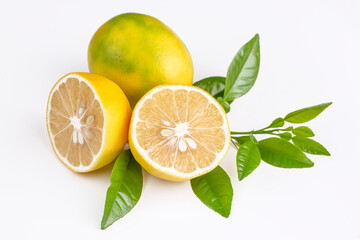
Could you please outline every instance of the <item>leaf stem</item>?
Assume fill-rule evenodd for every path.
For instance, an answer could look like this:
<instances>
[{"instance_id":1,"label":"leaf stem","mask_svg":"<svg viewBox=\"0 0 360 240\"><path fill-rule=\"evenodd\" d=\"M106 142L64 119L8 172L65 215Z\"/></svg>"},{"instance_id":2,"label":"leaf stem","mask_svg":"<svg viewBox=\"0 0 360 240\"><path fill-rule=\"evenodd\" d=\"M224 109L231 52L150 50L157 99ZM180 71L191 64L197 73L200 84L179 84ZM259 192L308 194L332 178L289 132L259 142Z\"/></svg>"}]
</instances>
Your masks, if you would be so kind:
<instances>
[{"instance_id":1,"label":"leaf stem","mask_svg":"<svg viewBox=\"0 0 360 240\"><path fill-rule=\"evenodd\" d=\"M245 132L241 132L231 131L231 135L240 135L257 134L274 134L274 132L283 131L290 131L293 129L290 127L282 129L274 129L266 131L264 129L260 129L255 131Z\"/></svg>"}]
</instances>

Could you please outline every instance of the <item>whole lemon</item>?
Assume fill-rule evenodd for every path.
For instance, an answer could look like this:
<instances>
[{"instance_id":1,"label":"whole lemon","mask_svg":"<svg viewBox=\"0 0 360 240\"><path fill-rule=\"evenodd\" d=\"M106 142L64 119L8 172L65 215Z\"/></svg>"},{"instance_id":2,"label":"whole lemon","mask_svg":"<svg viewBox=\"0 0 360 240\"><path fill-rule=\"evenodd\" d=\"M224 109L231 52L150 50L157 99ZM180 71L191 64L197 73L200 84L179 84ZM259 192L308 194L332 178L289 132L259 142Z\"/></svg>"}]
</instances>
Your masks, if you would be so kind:
<instances>
[{"instance_id":1,"label":"whole lemon","mask_svg":"<svg viewBox=\"0 0 360 240\"><path fill-rule=\"evenodd\" d=\"M134 107L138 100L148 91L154 87L161 84L171 84L192 85L193 77L193 65L191 57L185 45L179 37L168 27L156 18L147 15L135 13L126 13L117 16L109 20L98 29L92 38L88 50L88 63L90 72L104 76L110 79L119 85L126 95L132 107Z\"/></svg>"}]
</instances>

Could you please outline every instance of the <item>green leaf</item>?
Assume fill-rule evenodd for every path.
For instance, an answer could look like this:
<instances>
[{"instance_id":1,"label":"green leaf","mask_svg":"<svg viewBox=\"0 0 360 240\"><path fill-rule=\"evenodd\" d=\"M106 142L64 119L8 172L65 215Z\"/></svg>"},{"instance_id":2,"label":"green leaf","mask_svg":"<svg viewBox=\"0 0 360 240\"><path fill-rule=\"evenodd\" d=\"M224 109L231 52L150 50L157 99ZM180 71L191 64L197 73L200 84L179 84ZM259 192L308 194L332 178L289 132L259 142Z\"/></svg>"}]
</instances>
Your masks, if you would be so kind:
<instances>
[{"instance_id":1,"label":"green leaf","mask_svg":"<svg viewBox=\"0 0 360 240\"><path fill-rule=\"evenodd\" d=\"M283 118L280 117L276 119L267 127L265 128L270 128L283 127L285 123Z\"/></svg>"},{"instance_id":2,"label":"green leaf","mask_svg":"<svg viewBox=\"0 0 360 240\"><path fill-rule=\"evenodd\" d=\"M209 93L215 98L218 98L219 96L223 96L223 94L225 87L225 82L226 78L224 77L217 76L213 77L210 77L206 78L194 83L193 85L203 89Z\"/></svg>"},{"instance_id":3,"label":"green leaf","mask_svg":"<svg viewBox=\"0 0 360 240\"><path fill-rule=\"evenodd\" d=\"M230 110L230 106L229 102L225 101L222 97L218 97L217 100L224 109L227 114Z\"/></svg>"},{"instance_id":4,"label":"green leaf","mask_svg":"<svg viewBox=\"0 0 360 240\"><path fill-rule=\"evenodd\" d=\"M302 150L307 153L317 155L323 155L330 156L330 154L324 146L323 146L319 143L311 139L305 137L299 136L294 136L292 140L295 145Z\"/></svg>"},{"instance_id":5,"label":"green leaf","mask_svg":"<svg viewBox=\"0 0 360 240\"><path fill-rule=\"evenodd\" d=\"M115 163L112 171L110 180L111 184L107 191L104 211L103 216L101 223L101 230L106 228L125 215L135 206L141 196L143 184L142 168L135 160L129 149L120 154Z\"/></svg>"},{"instance_id":6,"label":"green leaf","mask_svg":"<svg viewBox=\"0 0 360 240\"><path fill-rule=\"evenodd\" d=\"M261 159L261 156L258 148L256 144L250 141L248 141L241 145L241 146L237 152L237 158L236 156L238 176L239 182L250 174L257 168L260 163Z\"/></svg>"},{"instance_id":7,"label":"green leaf","mask_svg":"<svg viewBox=\"0 0 360 240\"><path fill-rule=\"evenodd\" d=\"M292 132L294 135L306 137L311 137L315 136L315 135L311 129L305 126L301 126L299 127L298 127L292 130Z\"/></svg>"},{"instance_id":8,"label":"green leaf","mask_svg":"<svg viewBox=\"0 0 360 240\"><path fill-rule=\"evenodd\" d=\"M289 127L288 127L284 129L281 130L283 131L292 131L293 129L293 127L291 126Z\"/></svg>"},{"instance_id":9,"label":"green leaf","mask_svg":"<svg viewBox=\"0 0 360 240\"><path fill-rule=\"evenodd\" d=\"M259 141L258 146L261 154L261 158L267 163L274 166L278 167L287 168L306 168L311 167L315 164L311 160L307 158L305 154L297 147L285 140L279 138L270 138Z\"/></svg>"},{"instance_id":10,"label":"green leaf","mask_svg":"<svg viewBox=\"0 0 360 240\"><path fill-rule=\"evenodd\" d=\"M260 63L260 52L259 35L257 34L239 50L232 61L228 69L225 83L224 98L226 101L230 101L240 97L247 93L253 86L255 82L258 75Z\"/></svg>"},{"instance_id":11,"label":"green leaf","mask_svg":"<svg viewBox=\"0 0 360 240\"><path fill-rule=\"evenodd\" d=\"M291 140L292 136L292 134L287 132L286 133L282 133L278 134L279 137L287 141Z\"/></svg>"},{"instance_id":12,"label":"green leaf","mask_svg":"<svg viewBox=\"0 0 360 240\"><path fill-rule=\"evenodd\" d=\"M239 137L232 137L232 139L233 139L241 145L247 141L251 141L250 136L243 136Z\"/></svg>"},{"instance_id":13,"label":"green leaf","mask_svg":"<svg viewBox=\"0 0 360 240\"><path fill-rule=\"evenodd\" d=\"M329 106L333 103L331 102L327 103L325 103L309 107L298 110L295 111L290 113L285 116L284 120L291 123L304 123L309 121L313 119L317 116Z\"/></svg>"},{"instance_id":14,"label":"green leaf","mask_svg":"<svg viewBox=\"0 0 360 240\"><path fill-rule=\"evenodd\" d=\"M202 176L195 178L191 180L191 186L196 196L207 206L211 209L223 216L227 218L230 214L233 195L233 190L230 179L226 172L218 165L214 170Z\"/></svg>"},{"instance_id":15,"label":"green leaf","mask_svg":"<svg viewBox=\"0 0 360 240\"><path fill-rule=\"evenodd\" d=\"M255 144L259 143L258 142L254 135L252 133L249 135L251 142L253 142Z\"/></svg>"}]
</instances>

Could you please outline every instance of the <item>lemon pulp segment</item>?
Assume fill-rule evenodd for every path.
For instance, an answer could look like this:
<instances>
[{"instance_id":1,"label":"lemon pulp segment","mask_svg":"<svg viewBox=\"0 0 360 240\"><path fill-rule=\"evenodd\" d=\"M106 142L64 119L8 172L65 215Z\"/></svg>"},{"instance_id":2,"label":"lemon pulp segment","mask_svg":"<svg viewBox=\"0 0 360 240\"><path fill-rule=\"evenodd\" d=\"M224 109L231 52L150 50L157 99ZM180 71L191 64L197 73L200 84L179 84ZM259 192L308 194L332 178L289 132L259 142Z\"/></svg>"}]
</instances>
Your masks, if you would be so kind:
<instances>
[{"instance_id":1,"label":"lemon pulp segment","mask_svg":"<svg viewBox=\"0 0 360 240\"><path fill-rule=\"evenodd\" d=\"M137 156L141 158L140 163L145 162L143 167L150 172L154 172L162 178L173 180L173 177L178 180L182 180L189 179L207 172L216 167L223 158L229 148L230 142L229 128L225 112L219 104L207 93L199 88L187 86L172 86L168 85L159 87L147 94L138 104L135 108L131 124L130 135L130 147L135 150Z\"/></svg>"}]
</instances>

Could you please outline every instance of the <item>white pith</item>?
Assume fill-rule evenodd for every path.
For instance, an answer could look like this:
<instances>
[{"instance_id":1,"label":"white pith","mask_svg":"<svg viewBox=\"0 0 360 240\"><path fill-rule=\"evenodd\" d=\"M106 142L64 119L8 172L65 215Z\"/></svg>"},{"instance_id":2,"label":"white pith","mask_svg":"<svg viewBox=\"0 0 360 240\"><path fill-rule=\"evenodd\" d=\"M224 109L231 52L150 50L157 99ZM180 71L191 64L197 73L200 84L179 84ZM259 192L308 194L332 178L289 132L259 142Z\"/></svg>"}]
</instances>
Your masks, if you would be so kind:
<instances>
[{"instance_id":1,"label":"white pith","mask_svg":"<svg viewBox=\"0 0 360 240\"><path fill-rule=\"evenodd\" d=\"M104 108L94 88L87 80L80 76L76 74L68 74L58 81L53 88L49 97L47 115L47 126L50 138L53 145L53 148L56 154L64 164L75 171L80 172L85 172L91 169L96 165L98 157L102 151L104 145L105 137L105 131L106 123L105 118L102 130L102 141L101 146L98 152L94 156L93 154L93 159L91 163L87 166L82 165L80 160L80 166L74 166L68 161L66 157L63 157L55 146L55 142L54 137L56 135L51 134L50 127L50 118L51 100L53 95L56 90L59 90L59 86L70 78L76 78L79 82L79 86L81 82L85 82L87 86L90 87L94 95L94 99L95 99L99 102L101 109L105 116ZM90 126L94 121L94 116L89 116L86 120L85 125L81 124L80 121L84 115L86 111L82 105L76 110L77 114L68 118L70 121L70 125L74 126L74 130L72 134L72 138L69 144L83 144L85 140L81 128L83 126ZM89 109L91 105L89 105L88 108Z\"/></svg>"},{"instance_id":2,"label":"white pith","mask_svg":"<svg viewBox=\"0 0 360 240\"><path fill-rule=\"evenodd\" d=\"M140 107L135 107L133 114L134 119L130 131L133 137L132 140L135 147L139 153L146 161L150 165L161 172L184 179L194 178L212 170L218 165L225 156L230 146L230 132L227 118L226 117L226 113L218 102L206 92L200 88L180 85L169 85L167 86L162 86L152 90L137 103L137 106L142 106L146 100L151 99L154 94L164 89L177 90L182 89L188 91L193 91L201 93L206 93L205 95L209 101L209 104L212 104L225 116L223 124L220 128L224 129L225 139L224 147L220 153L216 153L216 158L209 166L202 168L197 167L196 170L190 173L184 173L177 170L173 167L164 167L154 161L149 157L148 152L140 146L136 136L136 126L139 121L142 121L138 118ZM192 150L197 150L197 144L187 130L188 126L188 122L179 123L173 128L170 127L170 123L164 120L163 119L160 133L158 134L168 138L167 144L175 145L180 151L185 152L188 147ZM185 135L190 135L190 137L185 137Z\"/></svg>"}]
</instances>

